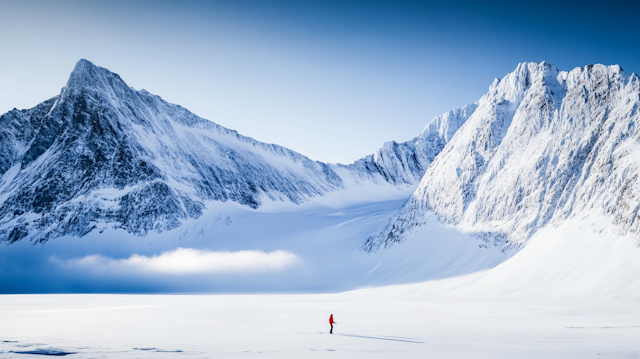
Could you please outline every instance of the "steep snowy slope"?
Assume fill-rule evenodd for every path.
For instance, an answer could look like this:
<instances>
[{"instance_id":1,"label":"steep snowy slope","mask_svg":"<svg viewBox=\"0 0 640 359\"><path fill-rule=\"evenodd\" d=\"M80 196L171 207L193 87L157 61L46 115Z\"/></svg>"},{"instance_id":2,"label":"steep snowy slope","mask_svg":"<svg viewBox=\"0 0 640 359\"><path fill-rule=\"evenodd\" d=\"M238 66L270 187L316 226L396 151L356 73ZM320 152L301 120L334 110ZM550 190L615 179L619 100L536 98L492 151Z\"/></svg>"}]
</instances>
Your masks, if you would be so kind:
<instances>
[{"instance_id":1,"label":"steep snowy slope","mask_svg":"<svg viewBox=\"0 0 640 359\"><path fill-rule=\"evenodd\" d=\"M639 232L640 187L635 184L640 170L640 155L637 148L640 137L638 126L640 99L640 83L637 75L627 76L619 66L591 65L562 73L553 65L535 62L522 64L501 80L496 79L485 96L481 98L475 111L428 168L417 190L380 232L368 238L364 248L370 251L402 241L427 222L430 213L435 213L440 221L455 225L461 230L474 233L488 243L505 248L519 247L538 230L550 224L556 224L592 209L611 218L622 234Z\"/></svg>"},{"instance_id":2,"label":"steep snowy slope","mask_svg":"<svg viewBox=\"0 0 640 359\"><path fill-rule=\"evenodd\" d=\"M477 104L471 104L459 109L453 110L435 118L428 124L421 134L409 141L402 143L398 143L394 141L387 142L372 155L367 156L347 166L340 165L350 170L360 177L376 179L379 174L385 181L395 184L415 184L421 179L429 165L451 139L455 133L477 108Z\"/></svg>"},{"instance_id":3,"label":"steep snowy slope","mask_svg":"<svg viewBox=\"0 0 640 359\"><path fill-rule=\"evenodd\" d=\"M97 222L109 222L138 234L144 234L150 230L167 230L178 226L181 220L198 217L207 200L225 201L231 200L256 208L264 198L299 203L310 197L343 188L342 180L328 165L314 161L280 146L261 143L196 116L179 106L170 104L145 91L136 91L126 85L119 76L82 59L77 64L60 95L30 110L14 110L0 117L1 143L0 172L3 176L0 197L1 238L15 241L32 233L39 241L65 234L83 235L92 230Z\"/></svg>"},{"instance_id":4,"label":"steep snowy slope","mask_svg":"<svg viewBox=\"0 0 640 359\"><path fill-rule=\"evenodd\" d=\"M473 110L473 106L435 118L421 135L406 143L387 143L373 155L347 166L321 163L277 145L262 143L194 115L182 107L168 103L144 90L137 91L127 86L119 76L82 59L77 64L61 94L29 110L13 110L0 117L0 240L14 242L26 237L40 242L64 235L82 236L97 228L121 228L138 235L175 228L186 220L199 217L209 201L234 201L255 209L265 202L282 201L297 204L334 192L359 187L383 186L387 189L402 186L403 191L395 191L397 196L406 192L407 186L415 186L429 164Z\"/></svg>"}]
</instances>

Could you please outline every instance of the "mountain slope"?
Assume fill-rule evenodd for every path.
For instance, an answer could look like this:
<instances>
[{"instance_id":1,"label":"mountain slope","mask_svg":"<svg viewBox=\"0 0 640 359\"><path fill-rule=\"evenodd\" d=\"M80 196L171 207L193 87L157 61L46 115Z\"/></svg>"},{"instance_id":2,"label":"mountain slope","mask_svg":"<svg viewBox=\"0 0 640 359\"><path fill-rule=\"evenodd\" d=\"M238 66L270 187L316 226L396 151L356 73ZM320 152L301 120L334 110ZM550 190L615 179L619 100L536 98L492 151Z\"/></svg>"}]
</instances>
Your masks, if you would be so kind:
<instances>
[{"instance_id":1,"label":"mountain slope","mask_svg":"<svg viewBox=\"0 0 640 359\"><path fill-rule=\"evenodd\" d=\"M370 251L402 241L427 222L430 213L434 213L440 221L458 226L462 230L475 233L489 244L506 247L519 247L538 230L550 224L558 223L594 208L614 220L622 234L639 232L640 188L635 185L640 169L640 158L636 149L640 136L638 126L640 99L640 83L637 75L627 76L619 66L592 65L561 73L556 67L543 62L520 64L517 69L501 80L496 80L478 103L477 109L435 159L424 175L417 190L381 230L368 238L364 248Z\"/></svg>"},{"instance_id":2,"label":"mountain slope","mask_svg":"<svg viewBox=\"0 0 640 359\"><path fill-rule=\"evenodd\" d=\"M472 110L450 113L435 119L425 132L411 141L401 144L387 143L373 155L349 165L331 165L316 161L277 145L263 143L196 116L182 107L168 103L144 90L137 91L127 86L119 76L86 60L79 60L61 94L28 110L13 110L0 117L0 239L12 242L25 238L41 242L64 235L82 236L92 231L109 227L121 228L138 235L144 235L150 231L165 231L178 227L183 221L199 217L209 201L233 201L256 209L266 201L283 201L299 204L313 198L367 183L386 186L415 185L431 161Z\"/></svg>"},{"instance_id":3,"label":"mountain slope","mask_svg":"<svg viewBox=\"0 0 640 359\"><path fill-rule=\"evenodd\" d=\"M1 215L2 237L14 242L32 232L40 240L66 234L82 235L94 229L97 222L112 222L128 231L143 235L150 230L169 230L179 225L181 220L198 217L206 200L233 201L255 208L266 198L300 203L306 198L343 188L342 180L327 166L279 146L261 143L198 117L178 106L167 103L145 91L136 91L129 87L116 75L85 60L80 60L59 96L27 111L11 111L0 118L3 133L0 139L3 150L1 164L3 178Z\"/></svg>"},{"instance_id":4,"label":"mountain slope","mask_svg":"<svg viewBox=\"0 0 640 359\"><path fill-rule=\"evenodd\" d=\"M414 184L420 180L428 167L451 139L455 133L476 110L478 104L471 104L462 108L450 111L431 120L422 133L411 140L403 143L398 143L394 141L386 142L372 155L367 156L349 165L340 165L362 176L380 175L386 181L393 184Z\"/></svg>"}]
</instances>

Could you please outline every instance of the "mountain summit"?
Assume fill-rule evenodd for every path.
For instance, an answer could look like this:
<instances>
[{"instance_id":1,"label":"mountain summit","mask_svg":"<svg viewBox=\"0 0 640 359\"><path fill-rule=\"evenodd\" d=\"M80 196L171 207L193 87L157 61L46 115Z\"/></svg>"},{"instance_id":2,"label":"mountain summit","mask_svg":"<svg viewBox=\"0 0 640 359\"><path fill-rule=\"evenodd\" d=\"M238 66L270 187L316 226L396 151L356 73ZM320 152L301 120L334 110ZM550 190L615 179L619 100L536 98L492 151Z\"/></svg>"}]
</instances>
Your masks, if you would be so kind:
<instances>
[{"instance_id":1,"label":"mountain summit","mask_svg":"<svg viewBox=\"0 0 640 359\"><path fill-rule=\"evenodd\" d=\"M198 218L211 203L231 201L255 209L270 201L300 204L332 193L353 191L373 201L382 188L393 189L397 196L420 186L386 225L369 237L364 247L371 252L404 240L434 217L483 239L486 245L517 249L541 228L594 210L612 219L622 233L640 233L640 189L634 184L640 172L640 164L635 160L640 102L640 82L635 74L629 76L618 66L592 65L564 72L547 63L523 63L502 79L496 79L480 101L434 118L419 135L407 142L386 142L374 153L348 165L320 163L281 146L263 143L199 117L148 92L129 87L118 75L83 59L79 60L59 95L28 110L14 110L0 116L0 240L13 242L24 239L40 242L66 235L81 236L108 228L120 228L137 235L170 230L191 219Z\"/></svg>"},{"instance_id":2,"label":"mountain summit","mask_svg":"<svg viewBox=\"0 0 640 359\"><path fill-rule=\"evenodd\" d=\"M199 217L210 201L232 201L256 209L265 201L283 201L299 204L312 198L364 183L388 186L417 184L429 162L414 155L420 136L408 143L383 146L377 153L351 165L331 165L311 160L303 155L277 145L262 143L192 114L182 107L165 102L160 97L130 87L116 74L83 59L77 63L60 95L27 110L13 110L0 117L0 240L12 242L25 238L41 242L64 235L81 236L107 227L118 228L143 236L149 231L165 231L180 226L183 221Z\"/></svg>"},{"instance_id":3,"label":"mountain summit","mask_svg":"<svg viewBox=\"0 0 640 359\"><path fill-rule=\"evenodd\" d=\"M519 248L541 228L593 212L610 219L622 234L640 234L640 189L637 185L640 168L637 153L637 144L640 140L639 120L640 96L640 82L637 75L626 75L619 66L591 65L564 73L549 63L522 63L502 80L496 80L477 104L477 108L449 141L426 171L417 190L380 231L368 238L364 248L371 251L403 241L433 218L481 237L487 245L503 248Z\"/></svg>"}]
</instances>

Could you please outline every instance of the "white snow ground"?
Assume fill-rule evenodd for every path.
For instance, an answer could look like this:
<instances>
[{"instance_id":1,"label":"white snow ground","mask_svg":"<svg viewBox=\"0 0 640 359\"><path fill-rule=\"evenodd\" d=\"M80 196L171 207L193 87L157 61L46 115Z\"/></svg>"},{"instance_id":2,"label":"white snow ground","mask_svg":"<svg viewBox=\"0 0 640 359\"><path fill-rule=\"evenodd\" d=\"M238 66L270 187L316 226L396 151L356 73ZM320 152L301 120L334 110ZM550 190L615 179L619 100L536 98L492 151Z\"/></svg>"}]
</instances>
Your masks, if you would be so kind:
<instances>
[{"instance_id":1,"label":"white snow ground","mask_svg":"<svg viewBox=\"0 0 640 359\"><path fill-rule=\"evenodd\" d=\"M38 357L18 352L69 352L71 358L415 358L636 358L640 355L640 302L633 300L605 300L529 298L489 298L445 295L396 293L397 287L334 294L262 295L10 295L0 296L0 357L5 358L21 358ZM328 317L332 312L337 322L332 336L328 334Z\"/></svg>"},{"instance_id":2,"label":"white snow ground","mask_svg":"<svg viewBox=\"0 0 640 359\"><path fill-rule=\"evenodd\" d=\"M353 246L341 238L329 238L342 231L349 235L368 226L353 224L387 214L401 204L393 202L383 205L363 205L328 213L328 209L310 208L295 215L282 212L262 217L269 225L259 222L260 216L242 219L256 224L247 234L272 228L275 239L282 233L274 229L289 222L293 238L311 229L293 226L300 214L325 219L324 241L312 247L285 237L270 244L297 254L303 263L278 279L299 288L303 280L321 281L320 275L325 276L323 287L309 287L313 292L328 288L331 281L340 282L330 288L352 285L364 269L370 284L431 279L417 283L359 289L340 293L212 295L156 295L90 294L0 295L0 358L36 357L32 353L73 353L72 358L215 358L219 357L294 358L308 357L363 358L590 358L640 358L640 295L640 251L634 238L619 236L619 229L598 216L571 219L556 227L551 226L539 232L517 253L503 253L500 246L483 248L481 240L432 221L404 242L374 255L352 256L348 264L340 261L353 254ZM328 316L333 313L337 322L334 335L328 335ZM235 251L230 238L222 243ZM277 280L267 276L257 276L261 280ZM315 263L312 258L326 258Z\"/></svg>"}]
</instances>

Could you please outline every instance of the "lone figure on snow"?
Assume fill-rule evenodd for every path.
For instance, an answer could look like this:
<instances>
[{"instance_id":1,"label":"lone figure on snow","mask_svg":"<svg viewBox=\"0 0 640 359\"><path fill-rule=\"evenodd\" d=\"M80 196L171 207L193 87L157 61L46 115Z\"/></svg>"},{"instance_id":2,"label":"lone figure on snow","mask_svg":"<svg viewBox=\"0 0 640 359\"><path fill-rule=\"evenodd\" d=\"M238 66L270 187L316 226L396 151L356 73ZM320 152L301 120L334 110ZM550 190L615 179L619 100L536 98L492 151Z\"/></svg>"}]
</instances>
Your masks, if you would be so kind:
<instances>
[{"instance_id":1,"label":"lone figure on snow","mask_svg":"<svg viewBox=\"0 0 640 359\"><path fill-rule=\"evenodd\" d=\"M331 314L329 320L329 322L331 326L330 334L332 334L333 328L333 324L336 323L337 325L337 322L335 322L334 323L333 314Z\"/></svg>"}]
</instances>

